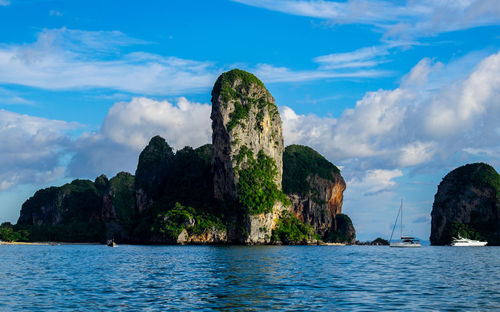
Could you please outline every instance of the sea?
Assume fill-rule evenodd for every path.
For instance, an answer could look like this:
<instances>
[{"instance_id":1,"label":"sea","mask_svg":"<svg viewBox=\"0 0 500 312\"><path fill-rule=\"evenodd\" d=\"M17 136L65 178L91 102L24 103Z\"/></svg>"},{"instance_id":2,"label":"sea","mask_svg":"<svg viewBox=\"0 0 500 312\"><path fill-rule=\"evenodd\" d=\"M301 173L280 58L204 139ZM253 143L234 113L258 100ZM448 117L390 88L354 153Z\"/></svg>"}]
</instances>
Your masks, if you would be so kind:
<instances>
[{"instance_id":1,"label":"sea","mask_svg":"<svg viewBox=\"0 0 500 312\"><path fill-rule=\"evenodd\" d=\"M450 247L424 246L418 249L400 249L383 246L151 246L119 245L116 249L102 245L72 245L38 246L2 245L0 249L0 311L276 311L500 311L500 247Z\"/></svg>"}]
</instances>

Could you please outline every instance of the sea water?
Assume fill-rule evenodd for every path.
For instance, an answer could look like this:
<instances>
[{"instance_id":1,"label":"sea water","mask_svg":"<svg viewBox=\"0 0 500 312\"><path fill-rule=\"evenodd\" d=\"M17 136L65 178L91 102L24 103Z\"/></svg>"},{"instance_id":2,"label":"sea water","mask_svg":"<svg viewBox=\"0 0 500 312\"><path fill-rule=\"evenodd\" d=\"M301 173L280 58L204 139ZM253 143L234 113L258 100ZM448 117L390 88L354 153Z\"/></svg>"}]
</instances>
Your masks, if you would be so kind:
<instances>
[{"instance_id":1,"label":"sea water","mask_svg":"<svg viewBox=\"0 0 500 312\"><path fill-rule=\"evenodd\" d=\"M500 310L500 247L459 248L426 246L418 249L399 249L380 246L139 246L120 245L116 248L98 245L18 246L0 246L0 311L104 311L249 310L354 311L399 310L403 311L422 310L450 311L465 310Z\"/></svg>"}]
</instances>

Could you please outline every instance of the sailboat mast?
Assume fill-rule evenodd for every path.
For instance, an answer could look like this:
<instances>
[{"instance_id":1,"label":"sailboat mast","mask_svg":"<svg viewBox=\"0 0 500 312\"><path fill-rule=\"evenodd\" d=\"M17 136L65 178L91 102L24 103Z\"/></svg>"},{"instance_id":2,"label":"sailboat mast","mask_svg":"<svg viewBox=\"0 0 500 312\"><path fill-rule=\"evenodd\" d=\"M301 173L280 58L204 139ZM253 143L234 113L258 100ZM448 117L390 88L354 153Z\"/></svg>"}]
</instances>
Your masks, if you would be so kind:
<instances>
[{"instance_id":1,"label":"sailboat mast","mask_svg":"<svg viewBox=\"0 0 500 312\"><path fill-rule=\"evenodd\" d=\"M403 212L402 207L403 209L403 199L401 199L400 212L401 210L401 237L403 237Z\"/></svg>"}]
</instances>

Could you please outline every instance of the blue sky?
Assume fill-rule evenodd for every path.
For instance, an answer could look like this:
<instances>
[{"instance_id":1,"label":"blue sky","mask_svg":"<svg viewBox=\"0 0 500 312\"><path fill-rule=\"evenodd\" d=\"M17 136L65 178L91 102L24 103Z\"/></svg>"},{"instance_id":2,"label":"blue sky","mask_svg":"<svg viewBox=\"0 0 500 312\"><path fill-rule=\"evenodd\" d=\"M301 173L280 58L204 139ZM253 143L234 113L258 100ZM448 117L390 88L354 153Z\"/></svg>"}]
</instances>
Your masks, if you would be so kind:
<instances>
[{"instance_id":1,"label":"blue sky","mask_svg":"<svg viewBox=\"0 0 500 312\"><path fill-rule=\"evenodd\" d=\"M177 149L186 145L197 146L210 142L210 90L218 74L235 67L253 72L264 82L275 98L281 112L286 144L298 143L312 146L341 168L348 185L343 209L353 220L361 240L389 236L401 197L405 200L405 232L427 239L430 232L430 213L437 186L447 171L466 163L484 160L498 169L500 145L500 8L496 1L371 1L216 0L212 1L88 1L0 0L0 100L0 220L16 222L22 202L42 187L61 184L76 178L94 178L101 173L111 176L122 170L134 172L139 152L153 135L160 134Z\"/></svg>"}]
</instances>

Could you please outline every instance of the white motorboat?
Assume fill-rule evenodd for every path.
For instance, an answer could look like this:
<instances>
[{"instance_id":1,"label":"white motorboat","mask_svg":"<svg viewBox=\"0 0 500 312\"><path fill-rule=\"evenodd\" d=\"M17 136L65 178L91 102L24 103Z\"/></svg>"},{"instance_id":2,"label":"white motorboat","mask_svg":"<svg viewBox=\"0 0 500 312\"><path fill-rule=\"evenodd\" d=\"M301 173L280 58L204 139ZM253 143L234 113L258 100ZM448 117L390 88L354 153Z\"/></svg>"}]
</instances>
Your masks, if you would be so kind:
<instances>
[{"instance_id":1,"label":"white motorboat","mask_svg":"<svg viewBox=\"0 0 500 312\"><path fill-rule=\"evenodd\" d=\"M421 247L419 240L414 238L415 237L408 236L404 236L403 233L403 221L402 223L403 215L403 200L401 200L401 203L391 235L391 238L389 239L390 243L389 247L410 248L417 248ZM400 229L401 227L401 241L392 242L392 237L398 220L401 215L400 221L401 219Z\"/></svg>"},{"instance_id":2,"label":"white motorboat","mask_svg":"<svg viewBox=\"0 0 500 312\"><path fill-rule=\"evenodd\" d=\"M453 238L452 242L451 242L450 246L459 247L481 247L486 245L488 243L487 242L469 239L468 238L464 238L459 235L458 238Z\"/></svg>"}]
</instances>

